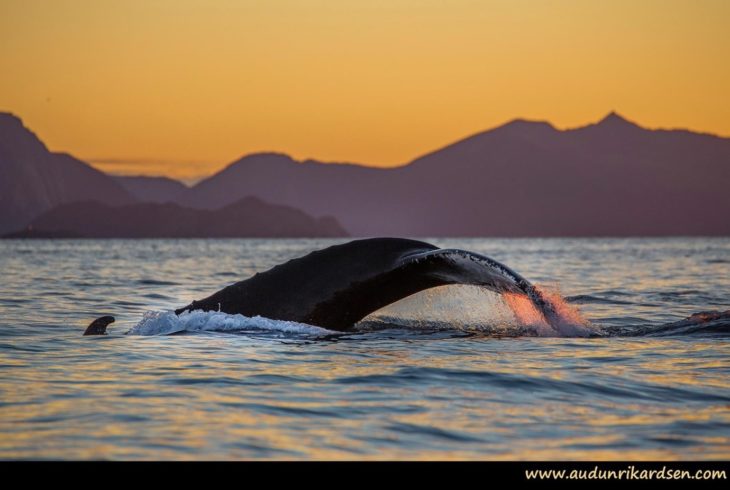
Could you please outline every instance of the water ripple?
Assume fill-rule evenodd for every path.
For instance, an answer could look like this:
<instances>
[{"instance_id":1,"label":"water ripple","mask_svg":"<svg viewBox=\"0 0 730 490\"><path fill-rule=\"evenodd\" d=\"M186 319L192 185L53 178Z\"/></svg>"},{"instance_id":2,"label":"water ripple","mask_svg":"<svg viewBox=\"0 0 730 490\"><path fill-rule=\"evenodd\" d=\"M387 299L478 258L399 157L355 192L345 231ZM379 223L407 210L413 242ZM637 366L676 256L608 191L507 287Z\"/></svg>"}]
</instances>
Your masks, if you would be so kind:
<instances>
[{"instance_id":1,"label":"water ripple","mask_svg":"<svg viewBox=\"0 0 730 490\"><path fill-rule=\"evenodd\" d=\"M80 240L0 241L0 373L0 459L517 459L524 460L729 459L730 451L730 303L730 238L704 239L433 239L440 246L470 249L493 257L564 295L603 334L592 338L540 337L516 324L499 299L451 290L446 296L435 296L346 335L261 319L194 316L165 328L163 314L147 325L150 336L123 336L151 312L165 312L251 274L329 244L329 240ZM117 317L108 337L81 337L90 320L105 313Z\"/></svg>"}]
</instances>

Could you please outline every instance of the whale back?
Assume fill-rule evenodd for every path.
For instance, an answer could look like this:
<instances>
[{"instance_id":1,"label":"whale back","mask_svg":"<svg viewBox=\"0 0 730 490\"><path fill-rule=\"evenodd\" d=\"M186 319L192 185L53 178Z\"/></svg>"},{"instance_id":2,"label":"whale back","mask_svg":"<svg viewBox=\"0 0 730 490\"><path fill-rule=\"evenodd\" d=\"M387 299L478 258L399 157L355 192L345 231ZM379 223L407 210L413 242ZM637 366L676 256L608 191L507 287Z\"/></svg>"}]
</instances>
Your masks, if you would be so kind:
<instances>
[{"instance_id":1,"label":"whale back","mask_svg":"<svg viewBox=\"0 0 730 490\"><path fill-rule=\"evenodd\" d=\"M496 261L475 253L453 249L441 249L429 243L414 240L393 238L373 238L353 241L329 247L289 261L245 280L229 286L206 298L176 310L177 314L192 310L215 311L306 323L344 332L372 312L419 291L447 284L469 284L478 285L500 292L520 292L530 295L533 287L517 274Z\"/></svg>"}]
</instances>

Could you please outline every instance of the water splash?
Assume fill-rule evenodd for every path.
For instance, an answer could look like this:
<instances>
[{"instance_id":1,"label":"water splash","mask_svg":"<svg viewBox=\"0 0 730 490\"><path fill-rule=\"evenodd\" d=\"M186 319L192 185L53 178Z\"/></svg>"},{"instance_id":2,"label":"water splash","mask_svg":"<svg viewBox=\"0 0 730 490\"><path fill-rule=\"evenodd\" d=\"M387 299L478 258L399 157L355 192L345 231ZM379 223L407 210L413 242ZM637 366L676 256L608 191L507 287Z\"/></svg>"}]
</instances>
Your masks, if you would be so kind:
<instances>
[{"instance_id":1,"label":"water splash","mask_svg":"<svg viewBox=\"0 0 730 490\"><path fill-rule=\"evenodd\" d=\"M556 291L541 289L541 293L554 304L559 320L557 326L550 324L526 295L508 293L501 295L477 286L456 285L433 288L405 298L378 311L359 324L358 329L389 327L419 329L443 329L472 332L501 336L536 336L547 337L596 335L576 308L568 304ZM275 320L258 316L254 317L196 310L178 315L171 311L146 311L141 321L131 328L126 334L146 336L204 332L242 333L247 332L271 332L296 335L330 335L335 333L323 328L301 323Z\"/></svg>"},{"instance_id":2,"label":"water splash","mask_svg":"<svg viewBox=\"0 0 730 490\"><path fill-rule=\"evenodd\" d=\"M439 326L450 329L478 332L498 336L582 337L602 335L602 331L589 323L575 306L568 304L558 291L542 287L537 290L555 307L556 319L549 323L542 313L526 295L514 293L499 294L481 287L466 285L448 285L425 290L398 301L370 315L361 323L367 328L397 327L414 328L433 328Z\"/></svg>"},{"instance_id":3,"label":"water splash","mask_svg":"<svg viewBox=\"0 0 730 490\"><path fill-rule=\"evenodd\" d=\"M292 334L315 335L329 335L337 333L320 327L295 322L274 320L258 316L250 318L240 314L233 315L220 312L208 312L196 310L177 315L172 311L154 311L145 313L141 321L127 332L128 335L140 335L144 336L161 335L170 335L185 332L221 332L238 333L250 331L257 332L265 331Z\"/></svg>"},{"instance_id":4,"label":"water splash","mask_svg":"<svg viewBox=\"0 0 730 490\"><path fill-rule=\"evenodd\" d=\"M538 336L554 336L555 332L543 315L535 306L533 302L524 294L512 293L504 293L502 297L507 305L514 315L518 323L524 326L533 328Z\"/></svg>"},{"instance_id":5,"label":"water splash","mask_svg":"<svg viewBox=\"0 0 730 490\"><path fill-rule=\"evenodd\" d=\"M526 326L532 326L540 336L579 337L598 336L603 335L602 330L590 323L579 310L577 306L569 304L556 287L550 288L543 286L534 286L537 291L554 309L555 315L549 323L544 315L526 295L515 293L506 293L502 295L505 302L513 312L517 321Z\"/></svg>"},{"instance_id":6,"label":"water splash","mask_svg":"<svg viewBox=\"0 0 730 490\"><path fill-rule=\"evenodd\" d=\"M553 305L556 314L550 323L526 295L513 293L497 294L482 288L461 285L435 288L410 296L376 312L358 325L358 331L383 328L438 329L473 332L502 337L532 336L545 337L646 336L660 336L705 333L725 335L730 329L730 311L709 311L698 313L679 321L663 325L616 327L595 325L587 320L577 306L568 302L555 287L537 287L540 294ZM289 335L328 336L339 333L319 327L301 323L268 319L260 316L252 317L196 310L178 315L171 311L152 311L145 313L141 321L129 330L126 334L146 336L204 332L244 333L249 332L270 332Z\"/></svg>"}]
</instances>

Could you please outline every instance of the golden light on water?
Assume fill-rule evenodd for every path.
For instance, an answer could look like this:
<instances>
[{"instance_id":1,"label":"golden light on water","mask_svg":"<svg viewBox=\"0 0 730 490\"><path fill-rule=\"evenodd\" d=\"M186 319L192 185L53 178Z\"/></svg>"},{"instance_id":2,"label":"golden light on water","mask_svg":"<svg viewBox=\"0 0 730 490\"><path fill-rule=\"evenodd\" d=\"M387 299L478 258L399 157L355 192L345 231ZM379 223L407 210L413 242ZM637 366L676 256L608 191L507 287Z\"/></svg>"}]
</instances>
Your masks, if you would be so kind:
<instances>
[{"instance_id":1,"label":"golden light on water","mask_svg":"<svg viewBox=\"0 0 730 490\"><path fill-rule=\"evenodd\" d=\"M5 385L4 405L0 407L0 454L22 457L62 452L69 458L198 459L201 453L232 458L264 447L284 450L271 456L313 459L352 459L365 436L371 443L381 437L378 452L358 454L358 459L457 459L473 457L472 445L478 436L486 459L581 459L588 453L591 459L683 459L683 446L650 447L640 443L635 451L626 447L626 436L650 433L660 441L681 437L673 425L728 423L728 407L717 404L696 405L693 409L656 397L656 392L636 393L633 379L624 399L621 382L640 373L646 386L692 389L699 381L665 354L674 349L687 360L688 356L673 339L471 339L480 345L457 356L439 356L437 350L428 354L409 347L398 348L343 341L321 345L316 355L280 346L269 352L232 339L186 337L185 344L177 338L136 338L96 342L74 338L74 349L45 356L43 369L25 370L25 378ZM415 366L428 366L436 376L460 372L485 373L472 381L429 385L428 381L389 384L388 377ZM707 373L720 362L704 355L717 349L706 341L694 345L692 373ZM465 437L459 444L409 445L409 431L430 431L434 437ZM710 447L701 457L721 459L729 455L717 448L730 447L729 437L720 433L705 440ZM728 390L728 379L705 375L700 384ZM337 383L337 379L381 377L377 384ZM351 363L322 365L321 360L346 353ZM585 367L592 370L595 382L590 388L577 377ZM64 372L69 354L86 360ZM104 357L108 351L127 362L121 367ZM534 397L543 390L551 390L553 401ZM576 397L576 390L591 392L589 400ZM200 361L207 365L204 373L195 370ZM173 350L171 357L160 357L160 351ZM490 438L499 451L490 453ZM496 397L492 391L511 386ZM161 376L178 382L161 383ZM203 352L210 352L205 361L200 360ZM31 423L34 430L19 430ZM599 390L610 390L605 399ZM348 396L337 396L340 388ZM93 349L96 359L87 356ZM189 453L180 453L181 444Z\"/></svg>"}]
</instances>

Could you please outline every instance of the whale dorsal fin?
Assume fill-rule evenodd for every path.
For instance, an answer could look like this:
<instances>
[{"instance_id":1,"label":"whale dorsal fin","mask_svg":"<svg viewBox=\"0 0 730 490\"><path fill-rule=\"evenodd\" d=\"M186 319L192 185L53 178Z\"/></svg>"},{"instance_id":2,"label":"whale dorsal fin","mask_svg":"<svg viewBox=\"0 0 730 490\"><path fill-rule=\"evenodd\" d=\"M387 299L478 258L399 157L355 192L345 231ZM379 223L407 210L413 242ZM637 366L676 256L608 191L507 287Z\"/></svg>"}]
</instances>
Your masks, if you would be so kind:
<instances>
[{"instance_id":1,"label":"whale dorsal fin","mask_svg":"<svg viewBox=\"0 0 730 490\"><path fill-rule=\"evenodd\" d=\"M106 335L107 326L115 321L115 317L108 315L97 318L88 326L83 335Z\"/></svg>"}]
</instances>

